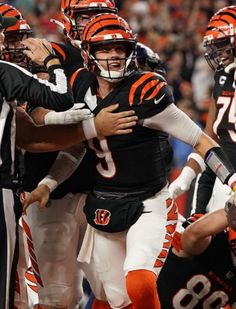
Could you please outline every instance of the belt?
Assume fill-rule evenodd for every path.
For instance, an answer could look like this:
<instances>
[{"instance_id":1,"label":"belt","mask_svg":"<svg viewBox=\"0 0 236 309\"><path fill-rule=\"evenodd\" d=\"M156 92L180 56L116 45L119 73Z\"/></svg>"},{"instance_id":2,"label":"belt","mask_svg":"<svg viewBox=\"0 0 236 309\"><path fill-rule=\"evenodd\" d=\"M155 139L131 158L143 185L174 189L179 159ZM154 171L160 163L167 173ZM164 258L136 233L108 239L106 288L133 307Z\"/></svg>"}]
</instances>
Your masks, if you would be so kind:
<instances>
[{"instance_id":1,"label":"belt","mask_svg":"<svg viewBox=\"0 0 236 309\"><path fill-rule=\"evenodd\" d=\"M104 191L106 192L95 190L92 191L92 192L97 198L102 199L106 199L111 200L120 199L128 197L134 197L138 198L142 201L147 199L153 196L160 191L165 187L166 183L163 183L152 189L143 191L139 191L119 192L112 192Z\"/></svg>"}]
</instances>

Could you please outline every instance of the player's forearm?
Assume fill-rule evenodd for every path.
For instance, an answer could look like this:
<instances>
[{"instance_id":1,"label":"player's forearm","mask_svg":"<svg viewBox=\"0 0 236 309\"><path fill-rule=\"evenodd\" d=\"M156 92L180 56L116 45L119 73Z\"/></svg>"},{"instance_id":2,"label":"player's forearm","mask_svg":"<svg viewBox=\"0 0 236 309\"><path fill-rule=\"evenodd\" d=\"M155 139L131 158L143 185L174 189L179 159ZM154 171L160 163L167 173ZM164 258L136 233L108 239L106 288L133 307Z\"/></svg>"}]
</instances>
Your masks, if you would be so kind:
<instances>
[{"instance_id":1,"label":"player's forearm","mask_svg":"<svg viewBox=\"0 0 236 309\"><path fill-rule=\"evenodd\" d=\"M37 126L27 114L22 109L17 109L16 120L16 143L18 147L25 149L32 152L39 152L54 151L63 149L68 148L83 141L87 138L88 139L96 137L97 133L93 117L78 124L66 125L59 125Z\"/></svg>"},{"instance_id":2,"label":"player's forearm","mask_svg":"<svg viewBox=\"0 0 236 309\"><path fill-rule=\"evenodd\" d=\"M37 125L42 125L46 124L44 122L45 115L49 112L51 111L42 107L36 107L36 108L31 111L33 112L30 112L30 115L34 121Z\"/></svg>"},{"instance_id":3,"label":"player's forearm","mask_svg":"<svg viewBox=\"0 0 236 309\"><path fill-rule=\"evenodd\" d=\"M77 168L81 162L86 152L84 144L80 144L60 152L59 153L56 159L50 169L47 175L42 179L38 185L44 184L45 185L49 188L50 192L51 192L57 188L57 186L64 182L64 181L70 177Z\"/></svg>"},{"instance_id":4,"label":"player's forearm","mask_svg":"<svg viewBox=\"0 0 236 309\"><path fill-rule=\"evenodd\" d=\"M194 211L196 213L202 213L202 214L206 213L206 208L210 200L212 193L216 177L216 176L211 169L207 167L207 169L203 172L198 181L198 183L196 195L196 205Z\"/></svg>"},{"instance_id":5,"label":"player's forearm","mask_svg":"<svg viewBox=\"0 0 236 309\"><path fill-rule=\"evenodd\" d=\"M200 137L199 141L195 147L195 151L196 149L204 159L206 164L215 174L221 181L224 184L229 185L233 190L236 186L236 176L234 168L231 163L227 156L224 152L222 148L218 147L220 146L208 136L204 133Z\"/></svg>"},{"instance_id":6,"label":"player's forearm","mask_svg":"<svg viewBox=\"0 0 236 309\"><path fill-rule=\"evenodd\" d=\"M204 133L203 132L200 138L194 148L195 148L196 151L204 158L207 152L210 148L217 147L219 146L215 141L206 134Z\"/></svg>"},{"instance_id":7,"label":"player's forearm","mask_svg":"<svg viewBox=\"0 0 236 309\"><path fill-rule=\"evenodd\" d=\"M57 125L53 125L38 127L34 127L31 131L31 138L27 140L22 141L22 139L17 139L17 145L21 148L25 149L31 152L44 152L61 150L69 147L75 144L86 140L82 125L81 123L76 125L69 125L65 126Z\"/></svg>"},{"instance_id":8,"label":"player's forearm","mask_svg":"<svg viewBox=\"0 0 236 309\"><path fill-rule=\"evenodd\" d=\"M182 242L183 250L192 255L196 255L200 254L205 251L208 246L211 242L212 236L221 232L228 226L227 218L224 209L221 209L206 215L201 218L187 227L182 236Z\"/></svg>"}]
</instances>

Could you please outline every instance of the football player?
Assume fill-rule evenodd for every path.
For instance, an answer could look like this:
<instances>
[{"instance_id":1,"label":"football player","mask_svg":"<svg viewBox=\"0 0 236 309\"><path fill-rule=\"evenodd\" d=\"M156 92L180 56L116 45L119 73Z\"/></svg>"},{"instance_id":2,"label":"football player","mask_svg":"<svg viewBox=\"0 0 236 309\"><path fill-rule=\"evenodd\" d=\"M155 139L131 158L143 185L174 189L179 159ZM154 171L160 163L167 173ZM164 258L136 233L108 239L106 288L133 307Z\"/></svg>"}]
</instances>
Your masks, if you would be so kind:
<instances>
[{"instance_id":1,"label":"football player","mask_svg":"<svg viewBox=\"0 0 236 309\"><path fill-rule=\"evenodd\" d=\"M235 119L235 106L234 102L235 94L235 70L236 66L235 59L235 44L236 22L236 6L229 6L221 9L213 15L209 22L204 36L203 43L206 49L206 58L209 65L215 72L215 84L213 90L214 101L210 106L205 132L219 143L228 156L233 166L236 167L234 158L235 144L236 140ZM224 185L216 178L214 173L207 167L200 177L195 188L195 193L193 201L193 212L202 213L221 208L229 197L231 193L228 187ZM193 170L191 167L187 166L183 170L179 177L170 185L171 194L175 197L189 189L191 183L198 173L197 169ZM195 158L196 154L192 154L189 156Z\"/></svg>"},{"instance_id":2,"label":"football player","mask_svg":"<svg viewBox=\"0 0 236 309\"><path fill-rule=\"evenodd\" d=\"M83 236L83 227L85 227L85 221L80 204L80 199L83 200L83 196L81 193L88 189L92 180L91 168L86 162L86 157L81 167L68 181L60 186L50 197L50 202L51 206L43 213L33 207L23 219L23 225L27 233L27 238L31 244L30 253L33 269L37 279L39 302L40 308L66 308L70 306L73 308L78 308L82 294L81 285L74 280L77 278L77 261L76 259L80 242ZM84 17L101 12L117 12L113 1L108 0L94 1L89 0L83 1L70 0L61 2L62 19L65 33L68 37L66 44L53 42L51 45L56 54L60 59L68 79L70 79L72 72L84 65L80 51L74 41L79 39L78 28L83 26L80 16L87 21L90 19ZM25 194L31 191L48 172L58 153L57 152L44 154L30 153L25 153L25 173L23 182L23 186ZM64 113L28 107L28 111L35 121L39 124L67 123L78 122L76 117L78 108L76 104L73 109ZM127 119L120 120L121 116L133 116L129 113L112 113L114 108L104 109L106 119L111 123L117 123L120 129L125 125L123 120L131 122L136 118L125 117ZM60 155L62 159L68 160L68 155L61 151ZM79 156L82 160L84 153L84 149L79 146L81 152ZM69 158L73 157L74 153L70 153ZM77 161L74 168L78 166ZM58 272L59 267L61 271Z\"/></svg>"},{"instance_id":3,"label":"football player","mask_svg":"<svg viewBox=\"0 0 236 309\"><path fill-rule=\"evenodd\" d=\"M222 181L233 188L235 176L233 168L219 146L182 112L174 104L174 98L164 78L152 72L136 71L136 39L126 21L114 14L101 14L92 19L85 27L82 37L82 53L87 69L97 76L92 80L85 69L77 71L77 75L84 82L79 84L79 80L75 79L73 86L77 85L76 101L84 101L95 115L105 106L109 106L113 103L119 104L119 111L134 110L139 118L139 123L129 135L124 136L90 140L87 145L87 151L91 156L91 162L95 167L93 190L87 196L84 208L88 225L82 247L78 258L90 283L97 300L93 308L98 308L108 301L111 307L122 308L131 308L132 304L136 308L161 308L156 289L156 279L165 261L175 229L177 218L176 205L172 203L168 192L164 166L160 157L160 146L157 142L158 129L171 134L194 147L200 154L211 168L216 164L226 168L215 171ZM48 194L52 188L48 182L52 181L54 187L56 181L51 173L40 186L29 195L24 204L25 210L34 201L40 199L41 207L45 205L45 200L38 196L38 192Z\"/></svg>"},{"instance_id":4,"label":"football player","mask_svg":"<svg viewBox=\"0 0 236 309\"><path fill-rule=\"evenodd\" d=\"M64 110L72 105L72 95L59 61L50 52L49 45L46 41L34 40L29 42L26 40L22 41L23 46L28 47L26 52L33 60L37 60L43 61L45 66L49 70L50 81L46 82L38 79L27 71L14 64L0 60L1 96L1 176L1 231L0 235L1 239L0 272L1 276L0 285L0 308L13 308L14 304L14 287L15 269L17 262L17 223L20 210L18 200L13 189L12 177L14 173L15 144L30 151L35 151L56 150L73 144L75 140L82 141L85 137L81 124L65 128L60 126L50 127L37 127L22 109L17 110L16 103L16 99L29 101L33 104L56 109L59 111ZM2 52L5 37L4 33L7 28L14 26L17 22L16 17L2 16L0 13L0 54Z\"/></svg>"},{"instance_id":5,"label":"football player","mask_svg":"<svg viewBox=\"0 0 236 309\"><path fill-rule=\"evenodd\" d=\"M157 286L162 306L166 309L196 308L222 308L229 304L231 308L236 308L236 298L235 294L236 284L236 274L235 269L236 257L235 246L236 234L233 230L229 229L226 214L224 209L220 209L204 216L203 215L193 216L184 221L180 230L174 235L173 246L169 253L165 264L160 274Z\"/></svg>"}]
</instances>

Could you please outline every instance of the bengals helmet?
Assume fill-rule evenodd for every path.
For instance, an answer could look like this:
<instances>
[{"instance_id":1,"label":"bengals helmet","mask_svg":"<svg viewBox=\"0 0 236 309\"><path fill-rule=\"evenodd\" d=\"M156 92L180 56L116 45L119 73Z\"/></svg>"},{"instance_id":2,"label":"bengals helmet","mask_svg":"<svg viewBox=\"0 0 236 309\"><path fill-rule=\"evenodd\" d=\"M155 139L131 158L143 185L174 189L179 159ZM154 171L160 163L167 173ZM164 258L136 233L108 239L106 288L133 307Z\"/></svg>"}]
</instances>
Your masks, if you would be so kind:
<instances>
[{"instance_id":1,"label":"bengals helmet","mask_svg":"<svg viewBox=\"0 0 236 309\"><path fill-rule=\"evenodd\" d=\"M137 57L138 67L140 70L147 71L151 71L163 75L161 76L165 76L166 75L166 71L160 59L159 55L152 50L152 49L145 45L139 42L137 44Z\"/></svg>"},{"instance_id":2,"label":"bengals helmet","mask_svg":"<svg viewBox=\"0 0 236 309\"><path fill-rule=\"evenodd\" d=\"M214 70L219 70L226 67L231 63L234 62L234 58L236 57L235 48L236 40L235 42L236 28L236 6L229 6L223 8L213 15L208 24L203 40L203 45L206 49L205 57L210 67Z\"/></svg>"},{"instance_id":3,"label":"bengals helmet","mask_svg":"<svg viewBox=\"0 0 236 309\"><path fill-rule=\"evenodd\" d=\"M0 2L0 12L3 16L7 16L14 17L18 19L24 18L22 16L22 15L19 10L18 10L11 5L4 3Z\"/></svg>"},{"instance_id":4,"label":"bengals helmet","mask_svg":"<svg viewBox=\"0 0 236 309\"><path fill-rule=\"evenodd\" d=\"M100 14L96 16L88 23L84 29L82 36L82 44L81 42L82 53L81 53L84 59L84 63L88 70L93 72L97 75L102 77L107 80L112 82L119 81L125 77L130 75L136 68L136 37L133 33L127 22L122 18L115 14L105 13L107 14ZM121 60L125 60L124 68L120 71L113 71L109 69L106 71L98 61L100 60L95 57L96 48L110 44L115 44L120 43L124 44L126 53L125 59L119 59ZM109 59L106 59L107 63L109 62Z\"/></svg>"},{"instance_id":5,"label":"bengals helmet","mask_svg":"<svg viewBox=\"0 0 236 309\"><path fill-rule=\"evenodd\" d=\"M61 14L62 20L64 27L64 34L71 40L79 40L85 25L82 20L82 16L87 16L87 22L89 21L90 17L96 15L100 13L117 13L117 9L113 0L61 0Z\"/></svg>"},{"instance_id":6,"label":"bengals helmet","mask_svg":"<svg viewBox=\"0 0 236 309\"><path fill-rule=\"evenodd\" d=\"M13 26L7 28L4 33L5 35L5 39L4 46L5 48L2 53L1 58L3 60L10 61L18 64L24 67L28 67L29 61L25 54L23 53L24 47L19 43L24 39L32 36L32 31L30 27L26 21L23 17L19 10L8 4L0 3L0 13L4 16L8 16L17 18L17 23Z\"/></svg>"}]
</instances>

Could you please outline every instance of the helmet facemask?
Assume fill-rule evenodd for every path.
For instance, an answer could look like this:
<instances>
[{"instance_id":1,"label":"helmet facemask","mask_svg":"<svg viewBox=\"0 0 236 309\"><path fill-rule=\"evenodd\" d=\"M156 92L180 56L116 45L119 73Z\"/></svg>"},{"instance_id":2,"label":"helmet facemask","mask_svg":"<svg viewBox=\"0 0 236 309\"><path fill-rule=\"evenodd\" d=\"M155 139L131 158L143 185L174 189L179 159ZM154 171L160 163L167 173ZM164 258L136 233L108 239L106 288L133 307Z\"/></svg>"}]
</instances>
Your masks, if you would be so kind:
<instances>
[{"instance_id":1,"label":"helmet facemask","mask_svg":"<svg viewBox=\"0 0 236 309\"><path fill-rule=\"evenodd\" d=\"M106 44L99 44L97 43L91 46L91 53L87 53L88 60L88 69L93 72L97 75L110 82L118 82L131 74L135 70L136 66L136 53L135 44L130 42L120 41L115 42L111 41L112 42L106 42ZM125 46L125 52L126 56L124 58L118 57L109 58L105 59L101 59L95 56L96 47L103 45L105 47L111 45L121 44ZM119 70L112 70L112 63L116 62L116 60L123 63L123 67ZM101 63L101 62L106 62L106 70Z\"/></svg>"},{"instance_id":2,"label":"helmet facemask","mask_svg":"<svg viewBox=\"0 0 236 309\"><path fill-rule=\"evenodd\" d=\"M22 29L16 30L11 31L7 29L5 32L5 36L4 49L1 58L4 60L12 62L17 64L25 68L30 68L32 62L23 52L25 49L20 42L23 40L28 38L32 36L32 31L28 25L29 24L26 24L24 20L19 20L16 26L19 24L23 24L25 28L26 29Z\"/></svg>"},{"instance_id":3,"label":"helmet facemask","mask_svg":"<svg viewBox=\"0 0 236 309\"><path fill-rule=\"evenodd\" d=\"M220 27L212 30L212 33L217 33L217 38L205 37L204 40L204 46L206 49L205 57L209 65L214 71L218 71L223 68L226 68L229 64L233 62L235 57L235 36L234 34L235 30L232 24L230 26L224 27Z\"/></svg>"},{"instance_id":4,"label":"helmet facemask","mask_svg":"<svg viewBox=\"0 0 236 309\"><path fill-rule=\"evenodd\" d=\"M61 4L62 21L64 25L64 32L67 37L72 41L80 41L75 44L80 46L82 34L83 30L85 26L91 19L93 17L98 14L105 13L117 13L117 10L113 1L114 0L71 0L69 1L63 0ZM66 1L66 6L65 4Z\"/></svg>"},{"instance_id":5,"label":"helmet facemask","mask_svg":"<svg viewBox=\"0 0 236 309\"><path fill-rule=\"evenodd\" d=\"M19 43L23 40L31 36L31 34L25 33L15 32L17 33L9 33L5 34L5 38L4 49L2 53L2 57L1 58L6 61L11 61L9 62L15 63L21 66L21 67L28 68L31 64L31 60L22 52L26 49Z\"/></svg>"},{"instance_id":6,"label":"helmet facemask","mask_svg":"<svg viewBox=\"0 0 236 309\"><path fill-rule=\"evenodd\" d=\"M235 59L236 55L235 51L236 19L236 8L235 4L230 6L227 6L221 9L212 16L208 24L203 40L203 46L208 50L205 56L208 63L211 68L216 71L223 69L228 72L234 67L235 69Z\"/></svg>"},{"instance_id":7,"label":"helmet facemask","mask_svg":"<svg viewBox=\"0 0 236 309\"><path fill-rule=\"evenodd\" d=\"M100 14L93 18L85 28L83 33L82 46L82 55L84 58L84 63L88 70L93 72L97 75L110 82L118 82L132 73L136 68L136 39L128 25L122 18L114 14ZM99 49L104 50L109 53L110 49L119 49L121 48L125 50L122 54L126 54L122 58L118 56L113 57L109 54L107 59L101 58L97 55ZM122 70L117 68L122 65L123 63ZM115 60L119 60L116 64ZM115 69L116 65L117 69Z\"/></svg>"}]
</instances>

